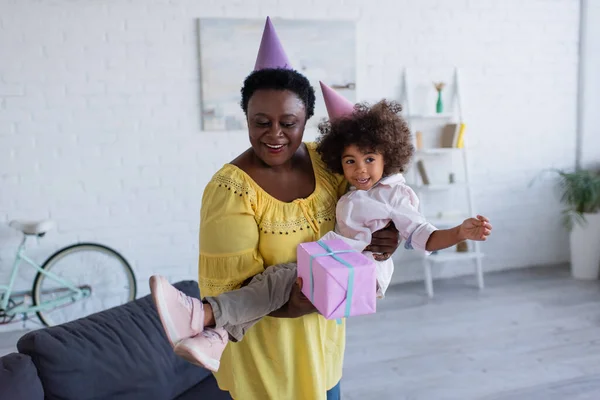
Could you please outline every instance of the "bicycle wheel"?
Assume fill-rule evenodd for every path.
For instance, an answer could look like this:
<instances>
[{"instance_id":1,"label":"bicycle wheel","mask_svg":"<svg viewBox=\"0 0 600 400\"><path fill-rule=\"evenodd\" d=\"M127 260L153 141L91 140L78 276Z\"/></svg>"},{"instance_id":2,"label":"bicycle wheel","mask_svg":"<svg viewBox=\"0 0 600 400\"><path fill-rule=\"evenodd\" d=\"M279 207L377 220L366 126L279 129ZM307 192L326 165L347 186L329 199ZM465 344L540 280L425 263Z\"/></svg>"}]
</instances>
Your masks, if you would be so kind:
<instances>
[{"instance_id":1,"label":"bicycle wheel","mask_svg":"<svg viewBox=\"0 0 600 400\"><path fill-rule=\"evenodd\" d=\"M49 257L42 266L43 270L51 275L40 272L36 275L33 285L32 294L34 306L48 307L37 312L37 316L44 325L49 326L57 325L124 304L135 299L137 289L134 273L127 261L116 251L106 246L94 243L81 243L69 246L59 250ZM77 298L74 291L69 288L68 284L81 289L85 295L81 298ZM55 306L49 307L50 303L55 302Z\"/></svg>"}]
</instances>

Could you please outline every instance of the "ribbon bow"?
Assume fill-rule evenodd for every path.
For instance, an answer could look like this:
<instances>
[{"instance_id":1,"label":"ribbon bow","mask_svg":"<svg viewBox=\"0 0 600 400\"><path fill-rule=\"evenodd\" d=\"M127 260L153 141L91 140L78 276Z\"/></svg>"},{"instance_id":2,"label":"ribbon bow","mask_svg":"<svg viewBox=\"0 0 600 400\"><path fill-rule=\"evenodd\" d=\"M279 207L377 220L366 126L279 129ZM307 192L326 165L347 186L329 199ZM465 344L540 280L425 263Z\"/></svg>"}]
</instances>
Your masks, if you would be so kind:
<instances>
[{"instance_id":1,"label":"ribbon bow","mask_svg":"<svg viewBox=\"0 0 600 400\"><path fill-rule=\"evenodd\" d=\"M356 252L354 249L334 251L323 241L320 240L316 242L327 251L327 253L311 255L310 258L311 293L311 301L314 305L314 285L313 264L313 260L318 257L329 256L333 257L337 261L349 268L349 271L347 293L346 299L345 316L346 318L350 316L352 297L353 297L354 275L354 267L348 262L337 256L339 254ZM337 323L341 325L341 320L337 318Z\"/></svg>"}]
</instances>

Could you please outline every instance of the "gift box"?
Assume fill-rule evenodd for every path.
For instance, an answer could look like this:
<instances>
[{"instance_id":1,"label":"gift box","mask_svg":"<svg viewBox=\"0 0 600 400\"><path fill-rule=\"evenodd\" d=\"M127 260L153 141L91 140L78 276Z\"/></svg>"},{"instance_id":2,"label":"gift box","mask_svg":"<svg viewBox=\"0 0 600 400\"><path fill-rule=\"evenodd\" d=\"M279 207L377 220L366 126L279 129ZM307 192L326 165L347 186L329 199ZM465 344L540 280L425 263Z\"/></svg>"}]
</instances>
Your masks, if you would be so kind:
<instances>
[{"instance_id":1,"label":"gift box","mask_svg":"<svg viewBox=\"0 0 600 400\"><path fill-rule=\"evenodd\" d=\"M298 276L303 280L302 292L326 319L336 319L353 316L375 313L376 309L376 269L375 262L353 249L341 239L334 239L300 244L297 249Z\"/></svg>"}]
</instances>

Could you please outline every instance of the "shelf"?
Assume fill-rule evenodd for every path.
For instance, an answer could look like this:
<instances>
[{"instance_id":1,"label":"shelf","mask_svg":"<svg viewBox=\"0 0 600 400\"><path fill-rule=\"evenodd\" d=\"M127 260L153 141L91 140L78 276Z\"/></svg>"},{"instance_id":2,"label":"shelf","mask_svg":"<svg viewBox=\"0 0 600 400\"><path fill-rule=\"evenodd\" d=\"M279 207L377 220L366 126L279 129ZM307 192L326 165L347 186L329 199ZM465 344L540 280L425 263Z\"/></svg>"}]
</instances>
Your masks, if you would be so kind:
<instances>
[{"instance_id":1,"label":"shelf","mask_svg":"<svg viewBox=\"0 0 600 400\"><path fill-rule=\"evenodd\" d=\"M467 216L455 216L457 217L447 218L426 218L428 222L435 226L439 228L444 227L451 227L456 226L461 224L465 221L464 220L468 218Z\"/></svg>"},{"instance_id":2,"label":"shelf","mask_svg":"<svg viewBox=\"0 0 600 400\"><path fill-rule=\"evenodd\" d=\"M425 204L420 208L425 215L425 219L439 229L446 229L458 226L466 219L474 215L472 194L469 189L471 179L467 157L467 149L464 145L460 148L455 147L459 134L463 128L463 101L458 68L454 67L452 79L446 81L453 89L446 92L445 112L436 113L432 103L425 108L414 108L411 104L411 91L425 83L429 88L429 93L433 95L431 83L441 78L433 76L425 80L421 71L417 70L418 81L408 78L413 76L406 67L402 71L402 94L400 102L405 108L403 115L411 130L415 132L414 145L419 147L415 151L410 169L414 177L411 186L419 196L423 195ZM428 297L434 296L432 268L439 263L452 262L467 264L474 264L474 270L479 290L484 288L482 259L484 255L479 250L478 243L469 243L468 252L456 252L456 248L446 249L435 254L421 257L425 276L425 287ZM456 209L446 209L447 205L442 197L451 197L456 193L446 191L464 186L468 201ZM451 170L445 173L438 164L453 164L444 166ZM457 174L452 179L447 173ZM429 169L436 173L428 174ZM470 137L470 129L466 134ZM418 130L422 134L417 137ZM462 178L457 182L456 177ZM423 185L427 181L430 185ZM418 92L423 92L419 87ZM427 216L429 208L431 212Z\"/></svg>"},{"instance_id":3,"label":"shelf","mask_svg":"<svg viewBox=\"0 0 600 400\"><path fill-rule=\"evenodd\" d=\"M447 147L449 148L436 148L424 149L416 150L415 155L444 155L456 153L464 149L462 148L453 148Z\"/></svg>"},{"instance_id":4,"label":"shelf","mask_svg":"<svg viewBox=\"0 0 600 400\"><path fill-rule=\"evenodd\" d=\"M410 119L449 119L455 116L451 113L436 113L434 114L408 114L406 117Z\"/></svg>"},{"instance_id":5,"label":"shelf","mask_svg":"<svg viewBox=\"0 0 600 400\"><path fill-rule=\"evenodd\" d=\"M455 183L451 184L441 184L419 185L415 185L411 186L413 187L415 191L430 191L428 192L436 191L440 191L451 190L455 188L466 188L467 186L463 183Z\"/></svg>"},{"instance_id":6,"label":"shelf","mask_svg":"<svg viewBox=\"0 0 600 400\"><path fill-rule=\"evenodd\" d=\"M436 263L457 261L477 259L477 258L484 257L484 253L466 252L462 253L458 252L452 253L447 252L443 253L434 254L427 256L427 260Z\"/></svg>"}]
</instances>

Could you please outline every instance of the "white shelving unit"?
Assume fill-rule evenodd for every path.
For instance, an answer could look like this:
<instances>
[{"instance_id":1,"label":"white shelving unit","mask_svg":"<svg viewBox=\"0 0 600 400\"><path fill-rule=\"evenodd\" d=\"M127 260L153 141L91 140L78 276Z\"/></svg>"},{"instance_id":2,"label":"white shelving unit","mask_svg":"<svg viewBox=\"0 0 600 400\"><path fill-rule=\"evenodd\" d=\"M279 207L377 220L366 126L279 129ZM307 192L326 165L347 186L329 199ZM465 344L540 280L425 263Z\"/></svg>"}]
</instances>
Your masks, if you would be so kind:
<instances>
[{"instance_id":1,"label":"white shelving unit","mask_svg":"<svg viewBox=\"0 0 600 400\"><path fill-rule=\"evenodd\" d=\"M428 217L428 221L438 228L447 228L461 224L467 218L476 215L471 191L468 158L468 153L466 140L463 136L463 144L462 148L450 147L435 147L418 149L415 153L410 170L413 176L406 179L420 198L423 193L436 193L455 190L462 190L466 192L467 203L461 213L452 213L447 216L428 216L422 200L420 204L421 212ZM417 149L416 132L423 123L445 124L450 123L462 124L463 120L459 74L458 68L454 68L452 85L453 91L451 102L446 104L451 106L451 112L436 114L422 114L412 113L410 77L407 68L403 72L403 94L401 102L404 114L413 135L414 144ZM484 255L481 251L479 242L468 241L469 252L459 252L446 250L427 256L423 256L423 264L426 290L429 297L433 297L433 289L432 266L441 263L473 262L478 288L483 290L484 286L482 259ZM432 157L438 160L453 157L460 154L464 182L433 184L424 184L415 165L419 160L425 161ZM427 131L421 131L423 136L427 136Z\"/></svg>"},{"instance_id":2,"label":"white shelving unit","mask_svg":"<svg viewBox=\"0 0 600 400\"><path fill-rule=\"evenodd\" d=\"M439 156L454 154L461 152L462 152L463 149L455 148L432 148L428 149L416 150L415 155L417 157L425 155L441 155Z\"/></svg>"}]
</instances>

